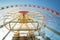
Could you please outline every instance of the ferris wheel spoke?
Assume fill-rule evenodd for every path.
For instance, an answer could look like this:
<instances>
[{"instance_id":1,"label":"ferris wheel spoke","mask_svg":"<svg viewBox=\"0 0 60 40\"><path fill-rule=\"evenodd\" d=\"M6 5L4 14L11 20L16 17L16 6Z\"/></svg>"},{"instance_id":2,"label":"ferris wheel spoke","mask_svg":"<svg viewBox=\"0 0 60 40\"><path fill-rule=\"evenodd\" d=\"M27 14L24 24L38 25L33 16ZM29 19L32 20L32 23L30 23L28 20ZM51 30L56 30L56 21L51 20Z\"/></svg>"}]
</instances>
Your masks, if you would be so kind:
<instances>
[{"instance_id":1,"label":"ferris wheel spoke","mask_svg":"<svg viewBox=\"0 0 60 40\"><path fill-rule=\"evenodd\" d=\"M6 40L5 39L10 32L10 29L7 34L4 36L2 40Z\"/></svg>"},{"instance_id":2,"label":"ferris wheel spoke","mask_svg":"<svg viewBox=\"0 0 60 40\"><path fill-rule=\"evenodd\" d=\"M48 26L45 27L50 30L55 33L55 34L60 35L60 32L57 31L53 29Z\"/></svg>"}]
</instances>

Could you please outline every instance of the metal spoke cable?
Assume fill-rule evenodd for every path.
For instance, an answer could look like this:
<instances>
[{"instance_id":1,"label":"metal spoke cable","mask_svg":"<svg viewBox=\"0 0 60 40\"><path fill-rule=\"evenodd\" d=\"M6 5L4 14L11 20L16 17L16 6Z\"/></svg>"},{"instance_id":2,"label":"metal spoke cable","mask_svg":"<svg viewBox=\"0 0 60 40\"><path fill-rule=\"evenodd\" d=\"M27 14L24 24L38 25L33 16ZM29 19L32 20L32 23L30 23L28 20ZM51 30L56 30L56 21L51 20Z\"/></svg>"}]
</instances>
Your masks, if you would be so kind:
<instances>
[{"instance_id":1,"label":"metal spoke cable","mask_svg":"<svg viewBox=\"0 0 60 40\"><path fill-rule=\"evenodd\" d=\"M51 20L45 20L48 22L52 22L58 24L56 25L60 25L59 23L56 22L58 21L53 21L53 19L57 20L53 17L48 15L46 16L51 17Z\"/></svg>"},{"instance_id":2,"label":"metal spoke cable","mask_svg":"<svg viewBox=\"0 0 60 40\"><path fill-rule=\"evenodd\" d=\"M4 40L10 32L10 29L7 34L4 36L2 40Z\"/></svg>"},{"instance_id":3,"label":"metal spoke cable","mask_svg":"<svg viewBox=\"0 0 60 40\"><path fill-rule=\"evenodd\" d=\"M53 29L48 26L46 26L44 27L50 30L56 34L60 36L60 32L57 31Z\"/></svg>"}]
</instances>

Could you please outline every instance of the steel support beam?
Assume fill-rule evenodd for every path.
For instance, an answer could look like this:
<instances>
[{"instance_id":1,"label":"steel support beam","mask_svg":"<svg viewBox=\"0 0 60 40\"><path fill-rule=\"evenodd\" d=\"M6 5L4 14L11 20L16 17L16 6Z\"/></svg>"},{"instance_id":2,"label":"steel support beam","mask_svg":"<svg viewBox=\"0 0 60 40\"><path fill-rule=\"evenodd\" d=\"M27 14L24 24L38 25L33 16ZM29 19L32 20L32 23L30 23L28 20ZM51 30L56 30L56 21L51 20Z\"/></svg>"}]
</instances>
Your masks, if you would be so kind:
<instances>
[{"instance_id":1,"label":"steel support beam","mask_svg":"<svg viewBox=\"0 0 60 40\"><path fill-rule=\"evenodd\" d=\"M4 40L10 32L10 29L7 34L4 36L2 40Z\"/></svg>"},{"instance_id":2,"label":"steel support beam","mask_svg":"<svg viewBox=\"0 0 60 40\"><path fill-rule=\"evenodd\" d=\"M54 33L58 35L60 35L60 32L59 32L48 26L45 27Z\"/></svg>"},{"instance_id":3,"label":"steel support beam","mask_svg":"<svg viewBox=\"0 0 60 40\"><path fill-rule=\"evenodd\" d=\"M39 29L18 29L20 30L16 29L11 29L11 31L32 31L36 30L35 31Z\"/></svg>"}]
</instances>

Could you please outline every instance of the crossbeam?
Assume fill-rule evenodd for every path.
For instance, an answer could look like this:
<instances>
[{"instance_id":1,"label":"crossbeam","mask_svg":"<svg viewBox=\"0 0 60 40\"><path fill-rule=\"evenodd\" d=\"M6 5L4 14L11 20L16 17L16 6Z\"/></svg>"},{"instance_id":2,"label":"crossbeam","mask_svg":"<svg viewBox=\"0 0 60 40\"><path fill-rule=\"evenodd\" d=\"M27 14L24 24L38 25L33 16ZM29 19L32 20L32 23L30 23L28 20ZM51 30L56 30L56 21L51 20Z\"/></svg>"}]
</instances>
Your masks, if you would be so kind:
<instances>
[{"instance_id":1,"label":"crossbeam","mask_svg":"<svg viewBox=\"0 0 60 40\"><path fill-rule=\"evenodd\" d=\"M19 21L13 21L9 23L39 23L36 21L25 21L27 22Z\"/></svg>"},{"instance_id":2,"label":"crossbeam","mask_svg":"<svg viewBox=\"0 0 60 40\"><path fill-rule=\"evenodd\" d=\"M11 29L11 31L35 31L39 29L18 29L20 30L16 29Z\"/></svg>"}]
</instances>

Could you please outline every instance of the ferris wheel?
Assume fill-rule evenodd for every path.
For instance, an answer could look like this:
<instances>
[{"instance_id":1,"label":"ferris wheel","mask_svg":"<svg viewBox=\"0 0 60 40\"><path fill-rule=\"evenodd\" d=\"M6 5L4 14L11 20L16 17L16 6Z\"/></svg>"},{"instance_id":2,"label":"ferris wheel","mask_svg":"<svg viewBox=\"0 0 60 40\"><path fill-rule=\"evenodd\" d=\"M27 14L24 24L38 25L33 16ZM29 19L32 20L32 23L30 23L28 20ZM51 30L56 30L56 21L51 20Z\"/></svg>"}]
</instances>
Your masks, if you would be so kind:
<instances>
[{"instance_id":1,"label":"ferris wheel","mask_svg":"<svg viewBox=\"0 0 60 40\"><path fill-rule=\"evenodd\" d=\"M60 33L55 30L45 25L46 22L49 22L49 20L47 21L45 20L46 15L48 16L49 14L43 14L49 12L49 13L54 13L52 15L56 15L57 17L59 17L59 13L49 9L51 9L45 8L40 6L35 6L35 5L27 5L26 3L25 5L14 5L15 6L11 5L11 6L2 7L0 8L0 13L3 13L1 14L1 18L0 19L1 19L1 25L0 25L0 28L2 28L5 27L8 30L10 31L7 33L7 35L3 37L3 39L2 40L4 40L6 36L11 32L15 33L13 35L15 36L15 35L18 35L19 34L21 36L21 34L25 34L29 36L30 34L33 34L36 31L41 29L41 27L46 27L48 29L57 34L60 35ZM25 33L20 31L28 31ZM58 26L59 24L57 24ZM49 16L52 17L52 16ZM53 18L50 18L53 19ZM2 15L4 15L2 16ZM44 12L44 13L43 13ZM20 34L19 34L20 33Z\"/></svg>"}]
</instances>

